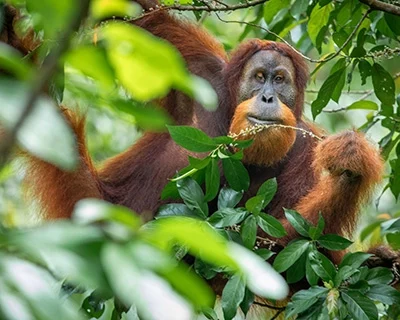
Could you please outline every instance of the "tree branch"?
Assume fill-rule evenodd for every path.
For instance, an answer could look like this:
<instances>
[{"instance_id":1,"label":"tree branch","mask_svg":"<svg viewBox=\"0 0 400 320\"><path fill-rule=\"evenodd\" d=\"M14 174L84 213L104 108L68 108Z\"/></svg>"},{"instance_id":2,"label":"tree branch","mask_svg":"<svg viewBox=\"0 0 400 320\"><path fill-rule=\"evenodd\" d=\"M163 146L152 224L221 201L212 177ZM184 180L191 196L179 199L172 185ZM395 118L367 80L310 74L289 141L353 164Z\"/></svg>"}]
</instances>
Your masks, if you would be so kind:
<instances>
[{"instance_id":1,"label":"tree branch","mask_svg":"<svg viewBox=\"0 0 400 320\"><path fill-rule=\"evenodd\" d=\"M370 7L371 10L375 10L382 11L396 15L400 16L400 7L392 4L386 3L382 1L374 0L358 0L362 3L365 4Z\"/></svg>"},{"instance_id":2,"label":"tree branch","mask_svg":"<svg viewBox=\"0 0 400 320\"><path fill-rule=\"evenodd\" d=\"M79 29L81 23L87 15L89 8L90 0L81 0L79 10L72 18L62 34L60 36L60 40L58 44L46 58L42 67L38 71L32 82L31 88L27 94L27 98L22 113L11 130L7 132L0 146L0 171L3 167L8 159L17 137L18 132L25 122L25 121L34 110L36 106L35 102L42 92L56 71L59 59L68 48L72 34Z\"/></svg>"},{"instance_id":3,"label":"tree branch","mask_svg":"<svg viewBox=\"0 0 400 320\"><path fill-rule=\"evenodd\" d=\"M253 7L267 2L270 0L263 0L245 1L242 3L231 5L226 4L221 1L215 1L215 4L211 4L211 1L200 1L206 5L201 6L187 5L167 5L169 6L164 5L152 10L154 11L167 9L165 10L188 11L199 11L214 12L233 11Z\"/></svg>"}]
</instances>

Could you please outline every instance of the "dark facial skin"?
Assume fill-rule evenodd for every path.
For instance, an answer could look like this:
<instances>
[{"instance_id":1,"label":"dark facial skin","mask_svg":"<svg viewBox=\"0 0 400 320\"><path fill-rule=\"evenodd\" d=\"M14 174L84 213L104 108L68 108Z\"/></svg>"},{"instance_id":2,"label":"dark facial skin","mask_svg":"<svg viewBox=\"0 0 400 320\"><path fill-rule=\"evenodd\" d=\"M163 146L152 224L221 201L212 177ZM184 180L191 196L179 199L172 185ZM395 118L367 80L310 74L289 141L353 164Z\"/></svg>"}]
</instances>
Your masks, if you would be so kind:
<instances>
[{"instance_id":1,"label":"dark facial skin","mask_svg":"<svg viewBox=\"0 0 400 320\"><path fill-rule=\"evenodd\" d=\"M275 51L269 50L256 52L247 63L242 74L238 95L239 102L241 102L256 97L248 116L248 120L254 123L279 123L282 115L281 110L282 103L293 110L295 105L296 89L294 81L295 72L293 64L290 59Z\"/></svg>"}]
</instances>

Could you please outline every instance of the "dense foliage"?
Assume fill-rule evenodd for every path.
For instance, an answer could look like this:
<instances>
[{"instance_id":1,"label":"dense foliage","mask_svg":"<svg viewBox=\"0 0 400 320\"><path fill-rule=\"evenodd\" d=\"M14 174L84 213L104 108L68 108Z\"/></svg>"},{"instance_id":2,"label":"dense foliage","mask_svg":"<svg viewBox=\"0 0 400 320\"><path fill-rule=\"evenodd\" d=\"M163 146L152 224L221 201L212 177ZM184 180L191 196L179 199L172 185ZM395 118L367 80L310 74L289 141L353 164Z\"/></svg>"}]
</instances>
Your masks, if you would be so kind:
<instances>
[{"instance_id":1,"label":"dense foliage","mask_svg":"<svg viewBox=\"0 0 400 320\"><path fill-rule=\"evenodd\" d=\"M141 17L141 8L131 1L119 0L10 0L6 2L19 8L23 14L15 27L18 35L23 35L33 28L39 44L29 56L23 58L15 49L0 42L0 102L0 125L6 132L0 143L0 215L0 314L3 319L138 319L191 319L201 314L210 319L233 319L239 307L241 315L248 312L256 295L272 300L264 307L279 316L285 308L273 302L287 297L288 284L305 283L312 287L297 292L286 307L286 318L297 315L297 319L398 319L400 295L391 285L395 276L388 267L369 268L363 264L371 255L361 252L349 253L338 267L324 255L324 249L341 250L348 248L353 242L337 235L325 234L323 217L314 226L288 207L285 211L286 217L301 236L276 254L270 250L275 241L257 236L258 227L274 238L284 237L285 231L281 224L264 210L276 192L277 184L274 179L266 181L244 207L236 207L250 184L249 176L241 161L244 149L251 144L251 140L239 140L232 136L211 138L195 128L173 126L167 114L148 101L164 96L172 89L180 90L212 110L217 107L216 95L208 83L188 72L180 55L171 45L126 22ZM395 249L400 249L400 223L397 200L400 194L400 130L399 65L400 8L396 1L375 1L377 8L356 0L331 1L275 0L234 2L236 1L163 1L170 9L200 22L230 49L248 37L290 42L310 62L311 76L307 114L334 131L342 127L356 126L378 143L387 164L387 177L376 208L365 209L370 219L365 219L362 232L352 247L352 252L379 241L387 242ZM171 178L161 196L178 200L160 208L157 219L144 224L137 215L125 208L89 199L78 203L72 221L42 222L33 227L20 222L27 219L28 213L19 196L19 174L9 152L14 145L66 170L73 170L79 161L74 137L57 106L61 105L77 109L77 105L88 107L89 141L93 141L92 151L99 159L116 151L114 145L117 139L103 133L111 118L129 129L110 130L126 145L126 131L132 136L133 126L141 130L168 131L176 143L193 152L206 153L203 157L189 159L189 165ZM226 282L218 305L222 310L213 310L215 297L205 280L224 278ZM220 190L220 167L228 184ZM273 268L265 261L275 254ZM36 215L39 209L33 204L30 209ZM122 17L125 22L115 21L111 17ZM48 85L50 95L41 94ZM99 142L98 131L105 139ZM217 208L208 204L217 201Z\"/></svg>"}]
</instances>

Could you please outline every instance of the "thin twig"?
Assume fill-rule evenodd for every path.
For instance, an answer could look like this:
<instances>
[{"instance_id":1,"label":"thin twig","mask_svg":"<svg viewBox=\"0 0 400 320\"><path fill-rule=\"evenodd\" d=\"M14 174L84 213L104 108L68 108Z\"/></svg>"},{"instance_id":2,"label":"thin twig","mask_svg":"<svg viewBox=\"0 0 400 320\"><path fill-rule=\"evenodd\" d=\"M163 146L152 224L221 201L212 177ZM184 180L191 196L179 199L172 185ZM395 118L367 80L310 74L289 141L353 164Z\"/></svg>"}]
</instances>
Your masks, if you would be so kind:
<instances>
[{"instance_id":1,"label":"thin twig","mask_svg":"<svg viewBox=\"0 0 400 320\"><path fill-rule=\"evenodd\" d=\"M278 307L265 303L263 303L255 301L255 302L252 303L259 306L260 306L269 308L275 310L281 311L281 313L284 309L285 311L285 307Z\"/></svg>"},{"instance_id":2,"label":"thin twig","mask_svg":"<svg viewBox=\"0 0 400 320\"><path fill-rule=\"evenodd\" d=\"M324 113L333 113L345 111L349 108L347 107L343 107L341 108L329 110L323 110ZM365 99L374 93L374 90L370 89L372 90L368 90L364 91L364 95L360 97L361 98L357 101L361 101ZM396 73L393 77L394 81L395 80L399 78L400 78L400 72L398 73ZM360 93L362 92L361 90Z\"/></svg>"},{"instance_id":3,"label":"thin twig","mask_svg":"<svg viewBox=\"0 0 400 320\"><path fill-rule=\"evenodd\" d=\"M280 310L270 319L273 320L277 319L280 314L285 310L283 309Z\"/></svg>"},{"instance_id":4,"label":"thin twig","mask_svg":"<svg viewBox=\"0 0 400 320\"><path fill-rule=\"evenodd\" d=\"M353 90L349 91L345 91L341 93L350 95L353 94L358 94L356 95L361 94L359 95L369 93L370 90ZM320 90L314 89L308 89L304 92L309 93L318 94Z\"/></svg>"},{"instance_id":5,"label":"thin twig","mask_svg":"<svg viewBox=\"0 0 400 320\"><path fill-rule=\"evenodd\" d=\"M329 61L333 59L338 56L347 45L352 39L363 22L367 17L371 10L367 10L362 17L353 30L349 36L343 44L335 53L324 59L312 59L305 55L293 46L287 41L283 38L274 32L269 29L253 23L249 22L233 20L226 20L222 18L216 13L217 18L221 21L227 23L234 23L243 24L264 30L266 32L276 37L280 40L286 44L292 49L298 53L301 57L310 62L315 63L324 63Z\"/></svg>"},{"instance_id":6,"label":"thin twig","mask_svg":"<svg viewBox=\"0 0 400 320\"><path fill-rule=\"evenodd\" d=\"M362 3L365 4L370 7L371 10L375 10L382 11L396 15L400 16L400 7L392 4L386 3L382 1L374 0L358 0Z\"/></svg>"},{"instance_id":7,"label":"thin twig","mask_svg":"<svg viewBox=\"0 0 400 320\"><path fill-rule=\"evenodd\" d=\"M349 108L347 107L341 107L343 108L333 109L323 110L324 113L336 113L340 112L345 111Z\"/></svg>"},{"instance_id":8,"label":"thin twig","mask_svg":"<svg viewBox=\"0 0 400 320\"><path fill-rule=\"evenodd\" d=\"M45 87L56 71L59 60L63 53L68 49L71 37L74 32L78 30L83 20L87 15L89 8L90 0L81 0L81 4L79 10L71 19L63 32L60 36L60 40L58 44L45 60L41 69L37 72L37 76L33 79L31 87L27 94L27 98L21 114L14 126L10 131L8 131L0 147L0 171L6 163L16 140L18 132L25 122L25 121L34 110L37 104L35 103L37 99L43 91Z\"/></svg>"},{"instance_id":9,"label":"thin twig","mask_svg":"<svg viewBox=\"0 0 400 320\"><path fill-rule=\"evenodd\" d=\"M314 138L319 141L322 141L323 139L312 132L304 129L302 128L291 126L279 124L268 124L264 125L256 124L240 131L239 133L230 133L227 135L235 140L242 137L253 136L262 131L269 128L277 128L290 129L302 132L304 135L308 135L313 138Z\"/></svg>"}]
</instances>

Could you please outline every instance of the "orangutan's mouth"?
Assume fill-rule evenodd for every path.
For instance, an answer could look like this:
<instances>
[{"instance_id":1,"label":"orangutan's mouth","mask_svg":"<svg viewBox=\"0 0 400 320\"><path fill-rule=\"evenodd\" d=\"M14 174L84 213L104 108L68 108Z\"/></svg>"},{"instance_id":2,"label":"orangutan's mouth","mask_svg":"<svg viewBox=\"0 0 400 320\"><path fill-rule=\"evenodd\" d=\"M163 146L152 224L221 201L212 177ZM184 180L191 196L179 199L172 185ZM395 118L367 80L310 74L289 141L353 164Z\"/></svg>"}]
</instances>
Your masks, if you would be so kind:
<instances>
[{"instance_id":1,"label":"orangutan's mouth","mask_svg":"<svg viewBox=\"0 0 400 320\"><path fill-rule=\"evenodd\" d=\"M266 119L253 115L248 115L247 118L247 120L253 124L266 125L278 124L282 124L282 120L280 119Z\"/></svg>"}]
</instances>

